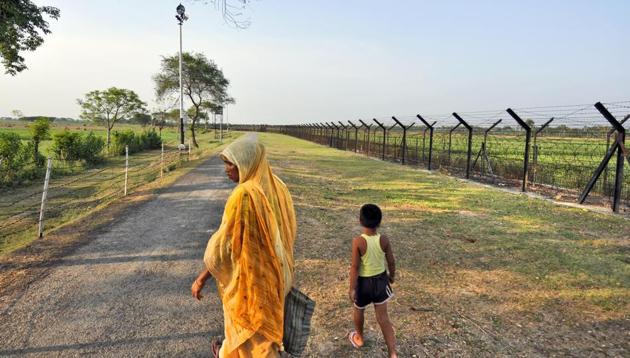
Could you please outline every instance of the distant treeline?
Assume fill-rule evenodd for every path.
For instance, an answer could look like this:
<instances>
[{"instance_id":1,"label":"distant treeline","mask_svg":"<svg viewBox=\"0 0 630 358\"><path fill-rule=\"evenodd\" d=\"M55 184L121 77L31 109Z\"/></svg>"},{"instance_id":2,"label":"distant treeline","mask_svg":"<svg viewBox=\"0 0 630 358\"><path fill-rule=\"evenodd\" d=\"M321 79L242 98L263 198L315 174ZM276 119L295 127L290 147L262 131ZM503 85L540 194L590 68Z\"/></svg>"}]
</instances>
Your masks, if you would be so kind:
<instances>
[{"instance_id":1,"label":"distant treeline","mask_svg":"<svg viewBox=\"0 0 630 358\"><path fill-rule=\"evenodd\" d=\"M40 118L44 118L49 120L51 122L82 122L81 120L68 117L61 117L41 116L22 116L24 117L19 117L17 120L22 121L32 122ZM0 117L0 120L16 120L14 117Z\"/></svg>"},{"instance_id":2,"label":"distant treeline","mask_svg":"<svg viewBox=\"0 0 630 358\"><path fill-rule=\"evenodd\" d=\"M95 123L91 121L66 117L37 116L36 116L24 116L17 119L14 117L0 117L0 120L9 121L33 122L40 118L47 119L51 123L63 123L82 124ZM117 123L139 124L143 125L147 125L151 123L153 118L156 126L160 125L164 126L173 126L177 124L175 120L169 119L165 119L160 121L157 115L142 117L136 117L129 119L120 119Z\"/></svg>"}]
</instances>

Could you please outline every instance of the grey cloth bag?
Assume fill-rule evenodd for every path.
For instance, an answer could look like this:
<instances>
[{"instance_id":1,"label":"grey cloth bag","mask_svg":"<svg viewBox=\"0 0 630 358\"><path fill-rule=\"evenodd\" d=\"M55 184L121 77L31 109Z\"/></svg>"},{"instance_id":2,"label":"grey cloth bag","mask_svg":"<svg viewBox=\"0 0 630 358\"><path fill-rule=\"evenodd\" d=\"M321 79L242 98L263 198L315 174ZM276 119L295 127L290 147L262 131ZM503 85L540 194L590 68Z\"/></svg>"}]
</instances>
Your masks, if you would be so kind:
<instances>
[{"instance_id":1,"label":"grey cloth bag","mask_svg":"<svg viewBox=\"0 0 630 358\"><path fill-rule=\"evenodd\" d=\"M284 316L284 325L283 340L284 350L294 356L300 356L304 351L310 332L310 323L315 307L315 302L293 286L285 299Z\"/></svg>"}]
</instances>

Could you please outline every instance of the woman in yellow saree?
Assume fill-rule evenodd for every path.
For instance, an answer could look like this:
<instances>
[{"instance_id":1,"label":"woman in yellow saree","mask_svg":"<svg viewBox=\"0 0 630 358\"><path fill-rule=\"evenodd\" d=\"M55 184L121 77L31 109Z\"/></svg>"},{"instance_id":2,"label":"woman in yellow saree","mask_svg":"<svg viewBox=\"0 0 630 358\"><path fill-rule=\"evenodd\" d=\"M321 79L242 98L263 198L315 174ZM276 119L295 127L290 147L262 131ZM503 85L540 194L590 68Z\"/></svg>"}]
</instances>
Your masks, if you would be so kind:
<instances>
[{"instance_id":1,"label":"woman in yellow saree","mask_svg":"<svg viewBox=\"0 0 630 358\"><path fill-rule=\"evenodd\" d=\"M224 313L225 337L221 345L213 344L213 353L220 358L245 357L278 357L282 348L284 301L293 281L293 246L296 235L296 222L292 199L285 184L273 174L266 157L265 147L254 139L248 138L231 143L220 155L225 164L226 175L238 184L228 198L220 227L210 238L204 256L205 268L192 285L193 297L201 298L200 291L211 274L215 278Z\"/></svg>"}]
</instances>

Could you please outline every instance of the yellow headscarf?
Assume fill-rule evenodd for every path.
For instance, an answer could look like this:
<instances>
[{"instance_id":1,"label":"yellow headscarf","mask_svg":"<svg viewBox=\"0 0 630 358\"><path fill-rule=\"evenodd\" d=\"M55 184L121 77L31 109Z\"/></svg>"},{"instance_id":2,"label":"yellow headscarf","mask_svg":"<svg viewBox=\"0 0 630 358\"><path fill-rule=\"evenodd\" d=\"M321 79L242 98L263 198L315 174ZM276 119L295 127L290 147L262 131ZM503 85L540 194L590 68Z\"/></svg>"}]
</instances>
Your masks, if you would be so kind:
<instances>
[{"instance_id":1,"label":"yellow headscarf","mask_svg":"<svg viewBox=\"0 0 630 358\"><path fill-rule=\"evenodd\" d=\"M223 348L229 353L257 333L278 344L282 343L284 298L291 288L293 277L293 245L296 235L296 222L292 199L285 184L273 174L266 157L265 147L254 139L243 139L234 142L221 153L221 158L237 165L239 172L239 184L228 198L220 227L210 239L204 257L205 264L216 280L226 316L226 340Z\"/></svg>"}]
</instances>

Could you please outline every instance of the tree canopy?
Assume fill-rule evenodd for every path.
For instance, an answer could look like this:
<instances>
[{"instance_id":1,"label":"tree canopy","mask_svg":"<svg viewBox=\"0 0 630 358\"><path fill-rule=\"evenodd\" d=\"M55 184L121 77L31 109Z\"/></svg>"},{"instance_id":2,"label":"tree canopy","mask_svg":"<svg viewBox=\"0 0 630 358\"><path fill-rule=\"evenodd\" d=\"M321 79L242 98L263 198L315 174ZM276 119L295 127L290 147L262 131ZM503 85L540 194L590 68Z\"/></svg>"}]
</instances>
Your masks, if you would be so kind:
<instances>
[{"instance_id":1,"label":"tree canopy","mask_svg":"<svg viewBox=\"0 0 630 358\"><path fill-rule=\"evenodd\" d=\"M51 33L48 22L44 18L44 14L54 19L58 19L61 11L57 8L49 6L38 6L29 0L2 0L0 3L0 55L7 74L15 75L27 68L24 59L19 53L23 51L33 51L41 45L44 41L42 34L47 34Z\"/></svg>"},{"instance_id":2,"label":"tree canopy","mask_svg":"<svg viewBox=\"0 0 630 358\"><path fill-rule=\"evenodd\" d=\"M203 54L184 52L182 56L182 79L184 96L190 100L193 109L190 111L192 140L194 145L198 147L195 136L195 125L202 115L202 111L211 103L218 105L235 102L226 92L230 82L225 78L223 73L212 60L208 60ZM179 58L177 54L172 56L163 57L160 72L154 76L157 97L162 100L166 97L179 95Z\"/></svg>"},{"instance_id":3,"label":"tree canopy","mask_svg":"<svg viewBox=\"0 0 630 358\"><path fill-rule=\"evenodd\" d=\"M116 122L122 119L131 119L135 114L146 112L145 104L134 91L126 89L112 87L105 90L96 90L86 93L84 99L76 100L82 109L81 118L85 120L90 120L105 125L107 130L107 146L109 149L110 141L110 133Z\"/></svg>"},{"instance_id":4,"label":"tree canopy","mask_svg":"<svg viewBox=\"0 0 630 358\"><path fill-rule=\"evenodd\" d=\"M137 123L144 127L152 123L153 119L152 115L142 112L137 112L139 113L135 113L131 119L132 122Z\"/></svg>"}]
</instances>

